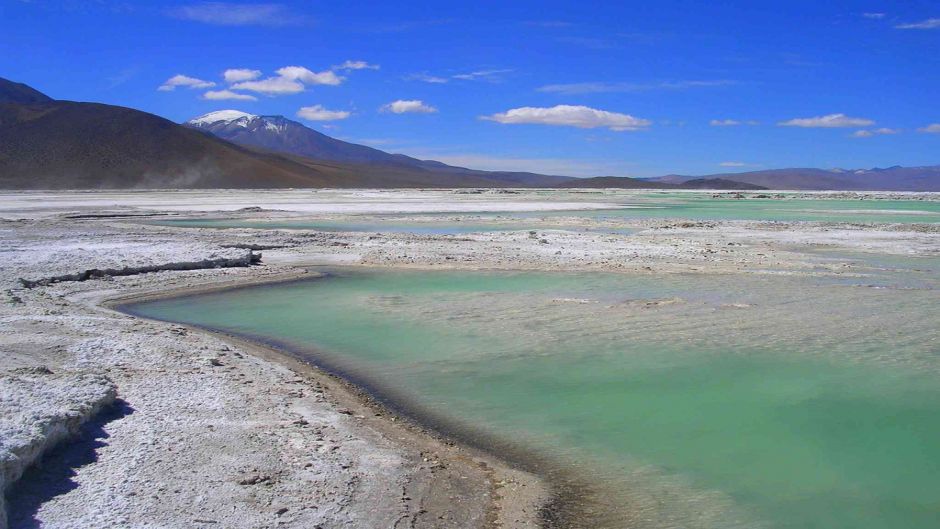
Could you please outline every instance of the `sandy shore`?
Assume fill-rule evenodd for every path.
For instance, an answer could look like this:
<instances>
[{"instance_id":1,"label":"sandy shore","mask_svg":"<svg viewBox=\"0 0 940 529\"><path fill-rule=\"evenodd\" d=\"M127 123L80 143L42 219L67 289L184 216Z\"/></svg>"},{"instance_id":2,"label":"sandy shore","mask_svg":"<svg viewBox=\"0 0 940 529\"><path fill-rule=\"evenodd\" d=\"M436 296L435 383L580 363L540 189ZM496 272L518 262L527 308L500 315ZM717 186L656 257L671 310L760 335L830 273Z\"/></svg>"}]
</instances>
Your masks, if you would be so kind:
<instances>
[{"instance_id":1,"label":"sandy shore","mask_svg":"<svg viewBox=\"0 0 940 529\"><path fill-rule=\"evenodd\" d=\"M195 208L172 194L5 195L0 206L0 244L4 265L0 271L0 380L4 385L0 447L5 483L14 483L17 465L26 465L25 447L44 453L52 431L82 436L45 458L47 463L7 489L13 527L161 526L166 527L530 527L548 523L539 507L552 498L547 482L479 451L452 443L379 406L355 388L273 348L181 326L138 319L110 309L113 304L144 297L296 278L306 265L329 265L615 271L624 273L817 274L864 274L860 264L819 252L864 252L904 256L940 256L940 229L935 225L860 225L809 223L630 221L616 224L637 231L629 235L577 230L610 227L611 221L590 221L576 216L529 220L517 230L459 235L426 235L239 229L190 229L140 224L141 218L120 215L204 214L268 218L314 214L336 220L354 210L360 219L387 211L422 212L421 201L447 203L458 221L471 221L482 211L567 209L553 206L610 207L603 195L451 195L436 191L429 197L416 192L351 193L311 201L311 192L279 192L267 202L264 194L224 192L224 203L203 192ZM134 272L244 257L247 247L263 248L262 266ZM129 274L25 288L20 279L33 281L92 270L125 270ZM241 208L270 204L286 211L237 211ZM66 394L60 387L88 389Z\"/></svg>"}]
</instances>

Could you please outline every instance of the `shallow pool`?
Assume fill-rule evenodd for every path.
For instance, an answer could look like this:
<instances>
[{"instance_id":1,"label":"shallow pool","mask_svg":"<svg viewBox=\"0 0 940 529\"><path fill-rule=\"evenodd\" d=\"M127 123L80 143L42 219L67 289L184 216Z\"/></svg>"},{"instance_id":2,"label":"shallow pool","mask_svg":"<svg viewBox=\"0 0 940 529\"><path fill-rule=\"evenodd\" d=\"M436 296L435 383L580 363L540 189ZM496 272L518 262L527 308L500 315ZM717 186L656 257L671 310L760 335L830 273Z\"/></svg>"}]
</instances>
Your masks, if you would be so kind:
<instances>
[{"instance_id":1,"label":"shallow pool","mask_svg":"<svg viewBox=\"0 0 940 529\"><path fill-rule=\"evenodd\" d=\"M828 278L682 275L664 277L585 273L441 272L333 269L324 278L153 302L127 307L143 316L204 326L280 344L349 376L415 414L442 418L469 438L482 433L545 456L594 483L577 526L616 527L935 528L940 517L940 279L937 260L900 259L891 270L873 265L869 276L855 284Z\"/></svg>"}]
</instances>

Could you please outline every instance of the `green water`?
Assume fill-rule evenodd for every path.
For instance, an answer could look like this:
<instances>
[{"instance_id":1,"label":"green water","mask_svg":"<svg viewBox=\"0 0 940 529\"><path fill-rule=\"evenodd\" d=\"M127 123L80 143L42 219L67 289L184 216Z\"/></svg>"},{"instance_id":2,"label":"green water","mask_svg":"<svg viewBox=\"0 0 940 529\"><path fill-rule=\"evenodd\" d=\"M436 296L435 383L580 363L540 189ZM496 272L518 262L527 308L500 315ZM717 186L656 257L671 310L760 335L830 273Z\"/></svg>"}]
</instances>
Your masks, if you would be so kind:
<instances>
[{"instance_id":1,"label":"green water","mask_svg":"<svg viewBox=\"0 0 940 529\"><path fill-rule=\"evenodd\" d=\"M874 269L861 287L834 280L785 277L631 276L609 274L334 270L326 278L135 305L129 310L145 316L200 325L279 342L349 373L379 392L465 425L468 429L520 444L586 476L598 485L588 513L579 522L585 527L935 528L940 516L940 277L937 259L899 261L892 270Z\"/></svg>"},{"instance_id":2,"label":"green water","mask_svg":"<svg viewBox=\"0 0 940 529\"><path fill-rule=\"evenodd\" d=\"M576 212L556 212L536 214L544 217L573 215L604 219L627 219L678 218L696 220L756 220L866 223L940 223L940 201L890 200L796 199L743 199L713 198L708 194L679 194L651 194L630 202L630 208Z\"/></svg>"},{"instance_id":3,"label":"green water","mask_svg":"<svg viewBox=\"0 0 940 529\"><path fill-rule=\"evenodd\" d=\"M285 218L270 220L243 218L166 219L148 222L152 224L180 227L277 229L403 233L434 235L446 234L451 235L491 231L543 229L571 229L629 235L633 230L608 226L584 229L552 225L552 219L562 217L577 217L612 222L651 219L807 221L816 222L873 223L940 223L940 201L893 200L789 199L744 199L714 198L708 193L638 193L625 197L601 197L606 201L627 197L630 201L615 209L542 212L492 213L467 213L478 217L473 221L456 221L453 213L428 213L421 215L387 215L364 217L351 215L342 220Z\"/></svg>"}]
</instances>

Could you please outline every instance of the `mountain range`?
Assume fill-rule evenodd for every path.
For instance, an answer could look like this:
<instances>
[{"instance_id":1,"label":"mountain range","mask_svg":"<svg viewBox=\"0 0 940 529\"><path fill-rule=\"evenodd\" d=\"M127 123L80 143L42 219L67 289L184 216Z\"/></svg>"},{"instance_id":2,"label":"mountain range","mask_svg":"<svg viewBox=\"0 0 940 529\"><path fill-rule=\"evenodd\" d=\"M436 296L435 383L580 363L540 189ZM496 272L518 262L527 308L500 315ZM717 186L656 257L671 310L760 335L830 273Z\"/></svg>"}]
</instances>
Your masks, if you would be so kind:
<instances>
[{"instance_id":1,"label":"mountain range","mask_svg":"<svg viewBox=\"0 0 940 529\"><path fill-rule=\"evenodd\" d=\"M179 124L139 110L104 104L55 100L29 86L0 78L0 189L177 188L276 188L365 187L369 188L468 187L649 188L668 189L809 189L940 191L940 166L855 170L783 169L709 175L705 177L670 175L648 179L606 176L583 178L522 172L481 171L394 154L330 137L282 116L258 116L235 110L215 111Z\"/></svg>"},{"instance_id":2,"label":"mountain range","mask_svg":"<svg viewBox=\"0 0 940 529\"><path fill-rule=\"evenodd\" d=\"M602 177L576 178L554 186L559 188L622 189L693 189L748 190L761 190L769 188L753 184L731 180L726 178L694 178L681 182L674 183L657 181L653 179L645 179L607 176Z\"/></svg>"},{"instance_id":3,"label":"mountain range","mask_svg":"<svg viewBox=\"0 0 940 529\"><path fill-rule=\"evenodd\" d=\"M127 108L109 105L54 100L26 86L0 79L0 187L10 189L30 189L164 187L265 187L310 186L325 180L316 170L280 156L257 153L231 143L219 141L209 134L190 129L154 115Z\"/></svg>"},{"instance_id":4,"label":"mountain range","mask_svg":"<svg viewBox=\"0 0 940 529\"><path fill-rule=\"evenodd\" d=\"M235 143L252 146L272 151L289 153L313 159L358 163L390 164L410 167L437 168L437 162L427 162L399 154L392 154L373 148L336 139L309 128L300 123L281 116L258 116L235 110L223 110L209 113L190 120L183 124L189 127L209 132L218 137Z\"/></svg>"},{"instance_id":5,"label":"mountain range","mask_svg":"<svg viewBox=\"0 0 940 529\"><path fill-rule=\"evenodd\" d=\"M399 154L392 154L373 148L336 139L282 116L258 116L235 110L223 110L209 113L187 121L185 126L210 133L219 138L247 147L301 157L305 159L351 164L364 173L380 173L400 185L405 179L410 184L427 187L443 187L490 186L551 187L572 180L572 177L547 175L525 172L484 171L452 166L431 160L422 160ZM389 187L373 181L372 186Z\"/></svg>"},{"instance_id":6,"label":"mountain range","mask_svg":"<svg viewBox=\"0 0 940 529\"><path fill-rule=\"evenodd\" d=\"M233 143L204 130L178 124L149 113L113 105L55 100L25 85L0 78L0 189L249 188L404 187L545 187L571 178L524 173L474 171L426 161L427 168L400 163L372 162L364 158L349 157L344 161L310 158L289 152L280 152L257 146ZM376 151L319 135L335 144ZM318 133L292 122L313 135ZM412 159L381 153L396 159Z\"/></svg>"},{"instance_id":7,"label":"mountain range","mask_svg":"<svg viewBox=\"0 0 940 529\"><path fill-rule=\"evenodd\" d=\"M775 169L735 173L714 174L703 177L671 175L649 179L650 182L686 185L695 180L730 180L773 189L817 190L874 190L897 191L940 191L940 166L902 167L898 165L886 168L858 169L832 169L828 170L812 168Z\"/></svg>"}]
</instances>

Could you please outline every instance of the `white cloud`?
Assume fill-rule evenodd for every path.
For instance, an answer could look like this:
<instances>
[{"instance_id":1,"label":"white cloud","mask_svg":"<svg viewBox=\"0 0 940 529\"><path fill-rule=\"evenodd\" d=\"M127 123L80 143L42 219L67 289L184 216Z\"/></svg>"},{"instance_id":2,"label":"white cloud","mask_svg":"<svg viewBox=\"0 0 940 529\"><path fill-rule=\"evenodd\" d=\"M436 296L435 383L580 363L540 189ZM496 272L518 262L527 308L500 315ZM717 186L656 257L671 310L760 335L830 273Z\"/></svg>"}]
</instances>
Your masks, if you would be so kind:
<instances>
[{"instance_id":1,"label":"white cloud","mask_svg":"<svg viewBox=\"0 0 940 529\"><path fill-rule=\"evenodd\" d=\"M263 80L242 82L232 85L231 89L252 91L269 95L281 95L298 93L304 91L304 85L297 81L283 77L270 77Z\"/></svg>"},{"instance_id":2,"label":"white cloud","mask_svg":"<svg viewBox=\"0 0 940 529\"><path fill-rule=\"evenodd\" d=\"M479 80L491 82L498 82L501 78L501 74L512 72L512 69L492 69L490 70L483 70L475 71L463 74L457 74L452 76L453 79L475 81Z\"/></svg>"},{"instance_id":3,"label":"white cloud","mask_svg":"<svg viewBox=\"0 0 940 529\"><path fill-rule=\"evenodd\" d=\"M358 61L348 60L340 65L334 67L335 70L358 70L369 69L376 70L380 69L380 66L368 63L366 61L356 60Z\"/></svg>"},{"instance_id":4,"label":"white cloud","mask_svg":"<svg viewBox=\"0 0 940 529\"><path fill-rule=\"evenodd\" d=\"M381 107L380 111L385 112L389 112L397 114L412 113L436 113L438 110L420 100L396 100Z\"/></svg>"},{"instance_id":5,"label":"white cloud","mask_svg":"<svg viewBox=\"0 0 940 529\"><path fill-rule=\"evenodd\" d=\"M875 121L864 118L855 118L847 116L844 114L838 113L823 116L804 118L797 118L778 123L779 126L788 126L810 128L841 128L864 127L874 125Z\"/></svg>"},{"instance_id":6,"label":"white cloud","mask_svg":"<svg viewBox=\"0 0 940 529\"><path fill-rule=\"evenodd\" d=\"M258 99L252 95L236 93L230 90L219 90L217 91L208 91L203 94L202 98L208 100L232 100L255 101Z\"/></svg>"},{"instance_id":7,"label":"white cloud","mask_svg":"<svg viewBox=\"0 0 940 529\"><path fill-rule=\"evenodd\" d=\"M161 91L173 91L177 87L186 87L192 89L196 89L209 88L215 86L216 83L180 74L177 74L166 81L157 89Z\"/></svg>"},{"instance_id":8,"label":"white cloud","mask_svg":"<svg viewBox=\"0 0 940 529\"><path fill-rule=\"evenodd\" d=\"M260 80L255 80L260 73L256 70L235 69L227 70L224 75L234 80L238 78L253 79L236 82L230 88L236 90L246 90L273 96L298 93L304 91L306 85L340 85L345 79L329 69L322 72L314 72L302 66L285 66L275 71L277 75Z\"/></svg>"},{"instance_id":9,"label":"white cloud","mask_svg":"<svg viewBox=\"0 0 940 529\"><path fill-rule=\"evenodd\" d=\"M918 22L914 23L902 24L893 26L897 29L936 29L940 28L940 18L931 18Z\"/></svg>"},{"instance_id":10,"label":"white cloud","mask_svg":"<svg viewBox=\"0 0 940 529\"><path fill-rule=\"evenodd\" d=\"M447 25L452 23L457 19L449 18L441 18L439 19L413 20L408 20L400 22L391 22L384 24L374 25L366 30L373 33L394 33L411 31L438 26Z\"/></svg>"},{"instance_id":11,"label":"white cloud","mask_svg":"<svg viewBox=\"0 0 940 529\"><path fill-rule=\"evenodd\" d=\"M726 127L729 126L752 125L759 125L759 122L755 120L748 120L744 121L731 119L722 119L724 120L713 119L708 123L712 126Z\"/></svg>"},{"instance_id":12,"label":"white cloud","mask_svg":"<svg viewBox=\"0 0 940 529\"><path fill-rule=\"evenodd\" d=\"M291 13L281 4L270 3L250 4L219 2L202 2L180 7L169 11L169 15L182 19L216 25L231 26L259 25L270 26L280 26L300 24L305 22L305 18Z\"/></svg>"},{"instance_id":13,"label":"white cloud","mask_svg":"<svg viewBox=\"0 0 940 529\"><path fill-rule=\"evenodd\" d=\"M881 19L885 18L886 14L885 13L873 12L865 12L867 13L862 13L862 16L866 18L873 19Z\"/></svg>"},{"instance_id":14,"label":"white cloud","mask_svg":"<svg viewBox=\"0 0 940 529\"><path fill-rule=\"evenodd\" d=\"M940 134L940 123L935 123L926 126L917 130L920 132L927 133L933 133Z\"/></svg>"},{"instance_id":15,"label":"white cloud","mask_svg":"<svg viewBox=\"0 0 940 529\"><path fill-rule=\"evenodd\" d=\"M609 82L587 82L545 85L536 89L540 92L572 95L596 93L612 93L637 92L659 90L680 90L694 88L701 88L725 86L737 84L735 80L686 80L682 81L669 81L649 83Z\"/></svg>"},{"instance_id":16,"label":"white cloud","mask_svg":"<svg viewBox=\"0 0 940 529\"><path fill-rule=\"evenodd\" d=\"M877 135L891 135L900 133L900 129L882 128L877 129L869 130L861 130L855 131L851 136L859 138L864 138L871 137Z\"/></svg>"},{"instance_id":17,"label":"white cloud","mask_svg":"<svg viewBox=\"0 0 940 529\"><path fill-rule=\"evenodd\" d=\"M239 69L228 69L224 71L223 76L224 80L229 83L234 83L248 81L256 79L261 76L262 72L260 70L246 69Z\"/></svg>"},{"instance_id":18,"label":"white cloud","mask_svg":"<svg viewBox=\"0 0 940 529\"><path fill-rule=\"evenodd\" d=\"M481 70L464 73L445 76L438 75L434 75L424 72L411 74L404 77L405 80L413 80L436 84L445 84L452 80L471 81L482 81L496 83L502 81L502 74L508 73L515 70L510 69L492 69L488 70Z\"/></svg>"},{"instance_id":19,"label":"white cloud","mask_svg":"<svg viewBox=\"0 0 940 529\"><path fill-rule=\"evenodd\" d=\"M651 121L625 114L596 109L585 106L559 105L552 107L524 107L512 109L505 112L482 117L480 118L506 124L538 124L560 126L571 126L581 128L595 128L602 127L617 131L639 130L651 125Z\"/></svg>"},{"instance_id":20,"label":"white cloud","mask_svg":"<svg viewBox=\"0 0 940 529\"><path fill-rule=\"evenodd\" d=\"M743 162L729 161L725 161L727 162L721 162L719 165L722 167L746 167L751 165Z\"/></svg>"},{"instance_id":21,"label":"white cloud","mask_svg":"<svg viewBox=\"0 0 940 529\"><path fill-rule=\"evenodd\" d=\"M425 73L416 73L404 77L405 80L415 80L435 84L444 84L449 82L449 78L432 75Z\"/></svg>"},{"instance_id":22,"label":"white cloud","mask_svg":"<svg viewBox=\"0 0 940 529\"><path fill-rule=\"evenodd\" d=\"M348 118L352 113L348 111L341 111L329 110L320 105L314 105L312 106L303 107L296 112L298 117L311 121L327 121L342 120Z\"/></svg>"},{"instance_id":23,"label":"white cloud","mask_svg":"<svg viewBox=\"0 0 940 529\"><path fill-rule=\"evenodd\" d=\"M287 66L276 70L276 73L283 78L301 82L305 84L316 85L338 85L342 83L345 78L338 76L335 72L328 70L321 72L314 72L304 67L298 66Z\"/></svg>"},{"instance_id":24,"label":"white cloud","mask_svg":"<svg viewBox=\"0 0 940 529\"><path fill-rule=\"evenodd\" d=\"M291 80L299 81L305 84L324 85L337 85L342 83L343 78L337 75L332 71L314 72L305 67L297 66L286 66L275 71L280 77Z\"/></svg>"}]
</instances>

